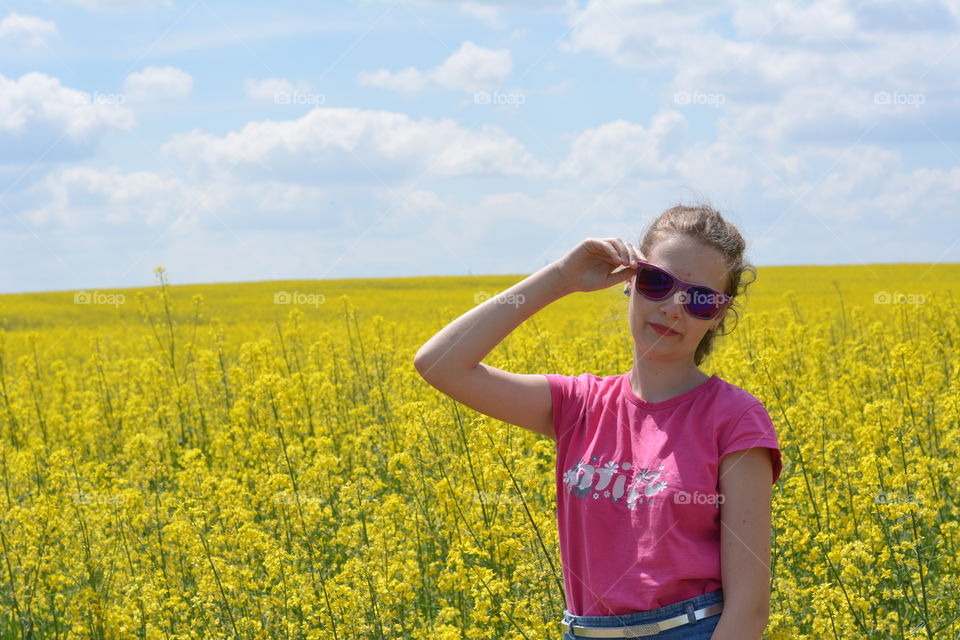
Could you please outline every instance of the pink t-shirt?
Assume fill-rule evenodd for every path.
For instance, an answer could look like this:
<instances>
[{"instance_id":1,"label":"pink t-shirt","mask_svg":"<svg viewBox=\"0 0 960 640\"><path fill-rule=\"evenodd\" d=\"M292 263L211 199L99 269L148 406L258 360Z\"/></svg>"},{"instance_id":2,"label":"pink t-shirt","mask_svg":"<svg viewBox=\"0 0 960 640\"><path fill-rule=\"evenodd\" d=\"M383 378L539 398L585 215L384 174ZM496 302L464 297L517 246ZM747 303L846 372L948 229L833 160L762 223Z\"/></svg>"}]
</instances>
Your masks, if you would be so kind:
<instances>
[{"instance_id":1,"label":"pink t-shirt","mask_svg":"<svg viewBox=\"0 0 960 640\"><path fill-rule=\"evenodd\" d=\"M550 383L557 452L556 474L558 527L567 609L576 616L605 616L651 610L721 589L718 471L721 458L729 452L760 446L771 448L774 484L783 468L775 428L763 404L750 393L713 375L707 382L667 400L652 403L642 399L632 390L629 373L605 377L584 373L578 376L544 374Z\"/></svg>"}]
</instances>

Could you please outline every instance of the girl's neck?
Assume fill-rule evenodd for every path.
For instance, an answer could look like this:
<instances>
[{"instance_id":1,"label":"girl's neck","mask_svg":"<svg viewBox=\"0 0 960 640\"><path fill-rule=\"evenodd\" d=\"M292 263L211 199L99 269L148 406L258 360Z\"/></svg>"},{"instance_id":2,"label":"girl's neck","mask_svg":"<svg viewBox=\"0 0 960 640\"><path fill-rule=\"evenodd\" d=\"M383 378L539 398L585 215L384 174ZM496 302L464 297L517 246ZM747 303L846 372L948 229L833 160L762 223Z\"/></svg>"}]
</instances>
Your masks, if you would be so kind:
<instances>
[{"instance_id":1,"label":"girl's neck","mask_svg":"<svg viewBox=\"0 0 960 640\"><path fill-rule=\"evenodd\" d=\"M651 402L657 402L669 399L696 387L710 379L711 377L692 364L672 365L646 361L638 362L635 358L634 365L629 373L632 390L642 399Z\"/></svg>"}]
</instances>

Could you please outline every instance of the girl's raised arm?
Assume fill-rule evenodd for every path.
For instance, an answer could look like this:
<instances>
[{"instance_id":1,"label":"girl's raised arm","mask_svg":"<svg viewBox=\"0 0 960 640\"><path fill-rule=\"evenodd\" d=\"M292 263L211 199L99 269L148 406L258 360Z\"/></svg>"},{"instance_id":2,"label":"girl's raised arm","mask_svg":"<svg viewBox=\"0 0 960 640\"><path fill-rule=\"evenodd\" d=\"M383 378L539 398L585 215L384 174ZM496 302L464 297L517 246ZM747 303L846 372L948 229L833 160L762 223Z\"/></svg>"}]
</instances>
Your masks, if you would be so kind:
<instances>
[{"instance_id":1,"label":"girl's raised arm","mask_svg":"<svg viewBox=\"0 0 960 640\"><path fill-rule=\"evenodd\" d=\"M560 260L546 266L500 294L487 300L465 313L438 332L419 349L414 359L415 368L427 382L450 397L490 417L535 431L555 439L552 421L552 402L548 380L542 374L516 374L482 364L481 360L521 323L552 302L573 292L598 290L624 280L633 273L633 261L637 255L633 248L617 238L605 239L587 238ZM616 273L609 273L621 264L630 267Z\"/></svg>"}]
</instances>

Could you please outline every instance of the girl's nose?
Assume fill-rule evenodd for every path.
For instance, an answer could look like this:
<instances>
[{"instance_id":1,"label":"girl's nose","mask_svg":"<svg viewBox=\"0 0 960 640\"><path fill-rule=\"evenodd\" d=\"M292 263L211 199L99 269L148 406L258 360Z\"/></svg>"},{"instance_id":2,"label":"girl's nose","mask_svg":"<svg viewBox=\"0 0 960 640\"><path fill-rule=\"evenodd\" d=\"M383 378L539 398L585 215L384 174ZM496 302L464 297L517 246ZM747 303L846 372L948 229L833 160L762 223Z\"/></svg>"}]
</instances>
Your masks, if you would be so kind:
<instances>
[{"instance_id":1,"label":"girl's nose","mask_svg":"<svg viewBox=\"0 0 960 640\"><path fill-rule=\"evenodd\" d=\"M682 304L677 302L675 296L671 295L661 302L660 307L661 312L665 314L668 317L679 317L679 315L682 311Z\"/></svg>"}]
</instances>

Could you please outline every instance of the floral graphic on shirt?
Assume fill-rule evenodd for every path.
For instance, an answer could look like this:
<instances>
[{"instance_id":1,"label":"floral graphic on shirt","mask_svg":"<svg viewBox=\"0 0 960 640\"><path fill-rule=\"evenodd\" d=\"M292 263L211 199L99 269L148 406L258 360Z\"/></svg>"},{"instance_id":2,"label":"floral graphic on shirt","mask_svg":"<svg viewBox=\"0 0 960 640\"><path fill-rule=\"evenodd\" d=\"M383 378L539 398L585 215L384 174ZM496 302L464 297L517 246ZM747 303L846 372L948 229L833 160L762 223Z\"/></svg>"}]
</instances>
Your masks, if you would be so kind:
<instances>
[{"instance_id":1,"label":"floral graphic on shirt","mask_svg":"<svg viewBox=\"0 0 960 640\"><path fill-rule=\"evenodd\" d=\"M576 482L578 474L579 465L578 465L564 472L563 479L564 484L571 485Z\"/></svg>"},{"instance_id":2,"label":"floral graphic on shirt","mask_svg":"<svg viewBox=\"0 0 960 640\"><path fill-rule=\"evenodd\" d=\"M597 470L597 473L600 478L595 488L597 491L604 490L609 485L613 475L618 469L619 465L615 462L609 460L602 468Z\"/></svg>"},{"instance_id":3,"label":"floral graphic on shirt","mask_svg":"<svg viewBox=\"0 0 960 640\"><path fill-rule=\"evenodd\" d=\"M596 500L602 497L610 499L615 503L620 502L626 493L626 503L628 508L633 509L642 504L652 504L655 496L667 488L668 481L662 477L665 466L660 464L657 470L645 467L638 469L630 481L625 473L634 467L629 461L619 462L611 460L601 464L590 464L580 461L562 474L562 480L569 492L581 498L589 496ZM598 463L599 456L591 456L591 463Z\"/></svg>"}]
</instances>

